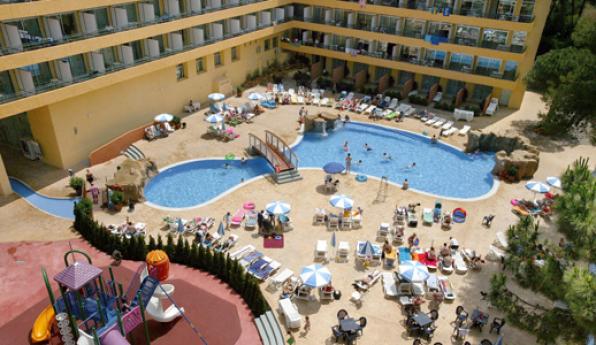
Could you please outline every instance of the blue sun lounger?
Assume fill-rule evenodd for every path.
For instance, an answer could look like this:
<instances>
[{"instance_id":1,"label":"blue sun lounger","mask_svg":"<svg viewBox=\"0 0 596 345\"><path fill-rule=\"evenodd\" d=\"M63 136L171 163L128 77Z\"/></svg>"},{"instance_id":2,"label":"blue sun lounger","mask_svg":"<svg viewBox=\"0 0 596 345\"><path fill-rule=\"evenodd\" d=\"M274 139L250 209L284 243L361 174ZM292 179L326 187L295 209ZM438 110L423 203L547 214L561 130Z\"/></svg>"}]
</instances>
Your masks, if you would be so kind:
<instances>
[{"instance_id":1,"label":"blue sun lounger","mask_svg":"<svg viewBox=\"0 0 596 345\"><path fill-rule=\"evenodd\" d=\"M412 260L412 256L409 248L405 247L399 247L399 259L400 263L402 263L409 260Z\"/></svg>"}]
</instances>

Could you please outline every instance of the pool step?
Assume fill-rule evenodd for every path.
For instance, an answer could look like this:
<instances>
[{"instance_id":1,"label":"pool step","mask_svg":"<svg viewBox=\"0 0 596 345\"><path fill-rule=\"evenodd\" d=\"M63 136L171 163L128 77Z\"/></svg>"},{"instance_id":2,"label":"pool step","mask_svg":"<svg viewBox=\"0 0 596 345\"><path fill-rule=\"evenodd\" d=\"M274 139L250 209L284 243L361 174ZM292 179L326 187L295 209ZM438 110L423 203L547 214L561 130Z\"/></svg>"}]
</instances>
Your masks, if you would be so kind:
<instances>
[{"instance_id":1,"label":"pool step","mask_svg":"<svg viewBox=\"0 0 596 345\"><path fill-rule=\"evenodd\" d=\"M274 176L276 183L281 184L288 183L300 180L302 179L302 177L297 169L291 169L293 170L288 170L275 174L274 175Z\"/></svg>"},{"instance_id":2,"label":"pool step","mask_svg":"<svg viewBox=\"0 0 596 345\"><path fill-rule=\"evenodd\" d=\"M146 158L144 153L137 147L133 144L132 144L126 149L120 153L128 158L135 160L141 160Z\"/></svg>"}]
</instances>

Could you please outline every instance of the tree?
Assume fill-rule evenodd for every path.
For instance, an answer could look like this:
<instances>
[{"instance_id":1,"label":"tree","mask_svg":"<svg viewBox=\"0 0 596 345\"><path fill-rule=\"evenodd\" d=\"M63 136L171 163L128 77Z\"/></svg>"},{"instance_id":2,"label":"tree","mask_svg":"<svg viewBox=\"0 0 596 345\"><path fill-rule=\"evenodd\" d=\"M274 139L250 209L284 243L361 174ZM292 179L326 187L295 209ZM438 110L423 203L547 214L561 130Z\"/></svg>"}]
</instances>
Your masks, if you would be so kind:
<instances>
[{"instance_id":1,"label":"tree","mask_svg":"<svg viewBox=\"0 0 596 345\"><path fill-rule=\"evenodd\" d=\"M163 241L161 235L158 235L157 244L156 249L163 250L164 246Z\"/></svg>"},{"instance_id":2,"label":"tree","mask_svg":"<svg viewBox=\"0 0 596 345\"><path fill-rule=\"evenodd\" d=\"M574 267L567 270L564 276L564 280L566 288L565 299L570 309L574 319L586 332L596 333L596 281L595 276L591 274L588 270L582 268Z\"/></svg>"},{"instance_id":3,"label":"tree","mask_svg":"<svg viewBox=\"0 0 596 345\"><path fill-rule=\"evenodd\" d=\"M151 234L149 237L148 250L151 251L156 249L157 247L157 245L155 239Z\"/></svg>"},{"instance_id":4,"label":"tree","mask_svg":"<svg viewBox=\"0 0 596 345\"><path fill-rule=\"evenodd\" d=\"M194 268L199 268L199 258L198 260L199 253L199 249L197 243L193 241L191 246L190 253L190 262L186 264Z\"/></svg>"},{"instance_id":5,"label":"tree","mask_svg":"<svg viewBox=\"0 0 596 345\"><path fill-rule=\"evenodd\" d=\"M545 54L538 57L534 66L526 78L530 88L542 93L545 100L549 107L549 111L542 115L540 127L546 134L565 133L571 128L585 129L596 126L596 97L592 96L596 93L596 21L583 17L573 33L573 46L552 50Z\"/></svg>"},{"instance_id":6,"label":"tree","mask_svg":"<svg viewBox=\"0 0 596 345\"><path fill-rule=\"evenodd\" d=\"M167 236L167 241L166 245L164 249L169 258L175 262L176 255L175 254L175 247L173 239L174 238L170 235Z\"/></svg>"},{"instance_id":7,"label":"tree","mask_svg":"<svg viewBox=\"0 0 596 345\"><path fill-rule=\"evenodd\" d=\"M198 252L197 263L197 267L204 270L206 266L205 267L206 260L206 256L205 249L202 245L198 245Z\"/></svg>"},{"instance_id":8,"label":"tree","mask_svg":"<svg viewBox=\"0 0 596 345\"><path fill-rule=\"evenodd\" d=\"M174 262L185 264L184 249L184 244L182 236L178 236L174 252Z\"/></svg>"}]
</instances>

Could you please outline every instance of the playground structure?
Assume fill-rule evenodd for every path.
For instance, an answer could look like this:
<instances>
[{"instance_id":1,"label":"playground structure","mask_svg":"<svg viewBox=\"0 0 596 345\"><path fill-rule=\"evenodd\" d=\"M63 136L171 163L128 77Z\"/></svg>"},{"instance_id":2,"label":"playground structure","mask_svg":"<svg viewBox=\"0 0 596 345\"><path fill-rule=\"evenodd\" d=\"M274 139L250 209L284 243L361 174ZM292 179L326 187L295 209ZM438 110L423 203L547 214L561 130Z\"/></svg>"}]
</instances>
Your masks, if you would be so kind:
<instances>
[{"instance_id":1,"label":"playground structure","mask_svg":"<svg viewBox=\"0 0 596 345\"><path fill-rule=\"evenodd\" d=\"M184 309L178 306L171 296L174 290L174 285L160 283L168 278L169 260L164 251L152 251L147 256L147 264L141 264L131 279L128 287L125 291L122 285L116 281L111 267L109 267L109 280L104 280L101 269L93 265L89 255L80 250L69 250L64 255L65 269L52 277L58 285L60 296L56 298L44 267L42 273L51 304L41 312L32 328L31 339L33 343L48 341L52 344L79 345L131 345L125 336L142 324L144 329L144 344L151 344L147 317L159 322L170 322L182 316L204 343L208 344L184 313ZM77 261L69 262L69 257L76 254L82 255L87 261ZM170 307L163 311L162 299L168 299L171 303Z\"/></svg>"}]
</instances>

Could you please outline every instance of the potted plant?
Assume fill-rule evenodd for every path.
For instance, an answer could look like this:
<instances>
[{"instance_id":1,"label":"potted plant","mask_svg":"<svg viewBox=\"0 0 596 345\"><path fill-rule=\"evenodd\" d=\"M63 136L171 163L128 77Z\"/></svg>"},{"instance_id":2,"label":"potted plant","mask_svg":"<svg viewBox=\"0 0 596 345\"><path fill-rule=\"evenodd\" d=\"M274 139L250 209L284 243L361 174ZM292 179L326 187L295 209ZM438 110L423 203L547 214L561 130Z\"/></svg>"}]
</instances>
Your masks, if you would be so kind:
<instances>
[{"instance_id":1,"label":"potted plant","mask_svg":"<svg viewBox=\"0 0 596 345\"><path fill-rule=\"evenodd\" d=\"M74 189L77 195L81 195L84 186L84 182L83 178L75 176L70 177L69 186Z\"/></svg>"},{"instance_id":2,"label":"potted plant","mask_svg":"<svg viewBox=\"0 0 596 345\"><path fill-rule=\"evenodd\" d=\"M173 116L171 123L175 129L180 129L181 125L181 121L180 117L176 116Z\"/></svg>"},{"instance_id":3,"label":"potted plant","mask_svg":"<svg viewBox=\"0 0 596 345\"><path fill-rule=\"evenodd\" d=\"M237 97L242 97L243 92L243 88L239 86L236 91L237 91Z\"/></svg>"},{"instance_id":4,"label":"potted plant","mask_svg":"<svg viewBox=\"0 0 596 345\"><path fill-rule=\"evenodd\" d=\"M112 202L113 207L116 211L120 211L122 208L124 201L124 197L123 192L119 191L112 191L110 198L111 204Z\"/></svg>"}]
</instances>

